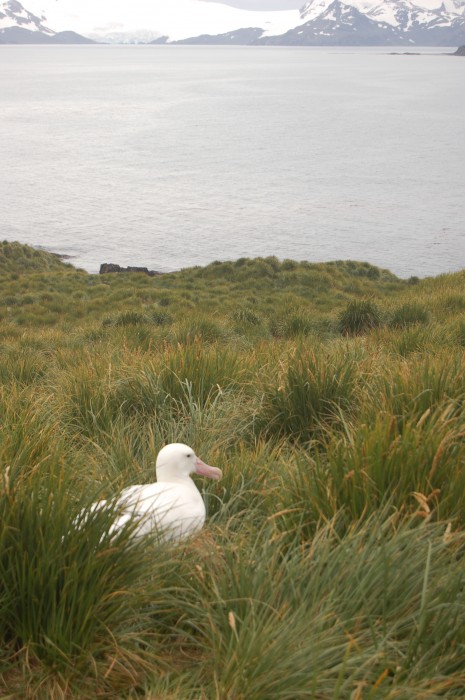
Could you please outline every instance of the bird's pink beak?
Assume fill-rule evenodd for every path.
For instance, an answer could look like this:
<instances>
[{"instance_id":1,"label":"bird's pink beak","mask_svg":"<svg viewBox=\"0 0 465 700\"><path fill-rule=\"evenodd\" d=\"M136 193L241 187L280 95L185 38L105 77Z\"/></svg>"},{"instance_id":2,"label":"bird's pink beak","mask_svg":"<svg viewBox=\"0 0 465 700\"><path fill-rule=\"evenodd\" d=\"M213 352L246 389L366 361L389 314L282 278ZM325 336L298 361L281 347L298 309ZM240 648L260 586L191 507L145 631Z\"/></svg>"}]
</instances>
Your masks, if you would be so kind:
<instances>
[{"instance_id":1,"label":"bird's pink beak","mask_svg":"<svg viewBox=\"0 0 465 700\"><path fill-rule=\"evenodd\" d=\"M220 480L222 477L222 471L216 467L210 466L205 463L200 459L196 457L195 468L195 473L215 480Z\"/></svg>"}]
</instances>

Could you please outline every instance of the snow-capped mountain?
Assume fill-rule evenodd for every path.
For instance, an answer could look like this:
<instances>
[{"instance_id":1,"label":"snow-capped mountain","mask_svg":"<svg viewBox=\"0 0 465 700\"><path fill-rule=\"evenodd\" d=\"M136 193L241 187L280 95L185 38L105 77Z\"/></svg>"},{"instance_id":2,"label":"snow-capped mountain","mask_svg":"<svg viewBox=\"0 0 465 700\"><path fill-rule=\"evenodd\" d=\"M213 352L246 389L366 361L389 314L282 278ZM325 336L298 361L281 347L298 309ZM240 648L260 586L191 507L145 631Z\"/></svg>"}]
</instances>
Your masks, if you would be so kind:
<instances>
[{"instance_id":1,"label":"snow-capped mountain","mask_svg":"<svg viewBox=\"0 0 465 700\"><path fill-rule=\"evenodd\" d=\"M237 9L223 3L200 0L131 0L130 4L108 0L23 0L24 6L17 0L0 1L0 43L58 43L68 39L73 42L84 40L79 35L106 42L228 44L338 45L409 45L451 46L465 44L465 0L309 0L303 4L300 10L260 12Z\"/></svg>"},{"instance_id":2,"label":"snow-capped mountain","mask_svg":"<svg viewBox=\"0 0 465 700\"><path fill-rule=\"evenodd\" d=\"M451 46L462 43L465 39L465 3L457 0L446 0L440 5L434 6L434 0L421 0L417 3L410 0L386 0L375 2L367 0L312 0L304 5L301 11L301 18L305 20L302 24L279 37L271 37L265 42L292 45L422 45Z\"/></svg>"},{"instance_id":3,"label":"snow-capped mountain","mask_svg":"<svg viewBox=\"0 0 465 700\"><path fill-rule=\"evenodd\" d=\"M334 0L319 15L279 37L270 37L265 43L292 45L348 45L401 45L405 42L396 28L385 22L373 21L355 7Z\"/></svg>"},{"instance_id":4,"label":"snow-capped mountain","mask_svg":"<svg viewBox=\"0 0 465 700\"><path fill-rule=\"evenodd\" d=\"M435 20L440 16L452 22L455 17L464 15L465 5L464 1L450 0L419 0L415 2L408 0L349 0L344 3L353 7L370 19L379 22L385 22L391 26L406 27L414 22L427 23ZM312 20L322 15L332 4L332 0L310 0L301 8L301 17L307 21Z\"/></svg>"},{"instance_id":5,"label":"snow-capped mountain","mask_svg":"<svg viewBox=\"0 0 465 700\"><path fill-rule=\"evenodd\" d=\"M299 10L262 12L242 10L217 2L205 2L201 0L133 0L129 3L110 0L21 0L29 11L39 17L45 17L48 25L56 31L71 30L100 41L145 41L163 36L168 37L172 41L202 34L216 35L248 27L260 27L265 34L280 34L296 26L301 20Z\"/></svg>"},{"instance_id":6,"label":"snow-capped mountain","mask_svg":"<svg viewBox=\"0 0 465 700\"><path fill-rule=\"evenodd\" d=\"M51 36L55 33L43 23L45 17L39 17L28 11L16 0L9 0L0 4L0 29L11 27L16 27L33 31L37 31Z\"/></svg>"},{"instance_id":7,"label":"snow-capped mountain","mask_svg":"<svg viewBox=\"0 0 465 700\"><path fill-rule=\"evenodd\" d=\"M0 4L0 44L7 43L21 44L28 43L46 44L49 43L56 44L67 43L92 43L92 41L72 31L57 32L48 27L45 23L47 18L42 14L39 16L28 10L17 0L8 0Z\"/></svg>"},{"instance_id":8,"label":"snow-capped mountain","mask_svg":"<svg viewBox=\"0 0 465 700\"><path fill-rule=\"evenodd\" d=\"M350 25L354 34L372 40L368 43L387 43L440 45L453 44L465 37L465 2L461 0L360 0L311 0L302 7L301 15L306 21L303 27L304 34L318 36L318 31L328 30L323 36L330 35L341 38L344 28ZM326 21L326 27L318 26Z\"/></svg>"}]
</instances>

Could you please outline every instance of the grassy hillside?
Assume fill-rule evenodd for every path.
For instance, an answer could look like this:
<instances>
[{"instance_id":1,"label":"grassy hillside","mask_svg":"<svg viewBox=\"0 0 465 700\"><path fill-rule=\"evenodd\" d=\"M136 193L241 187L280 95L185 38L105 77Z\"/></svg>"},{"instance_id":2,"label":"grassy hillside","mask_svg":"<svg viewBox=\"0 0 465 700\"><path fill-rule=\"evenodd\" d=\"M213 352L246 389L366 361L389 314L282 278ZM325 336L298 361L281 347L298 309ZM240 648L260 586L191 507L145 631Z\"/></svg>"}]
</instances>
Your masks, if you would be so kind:
<instances>
[{"instance_id":1,"label":"grassy hillside","mask_svg":"<svg viewBox=\"0 0 465 700\"><path fill-rule=\"evenodd\" d=\"M0 273L2 276L7 273L28 273L32 271L42 272L63 270L69 267L60 261L59 256L24 245L17 243L5 241L0 241Z\"/></svg>"},{"instance_id":2,"label":"grassy hillside","mask_svg":"<svg viewBox=\"0 0 465 700\"><path fill-rule=\"evenodd\" d=\"M0 255L0 698L146 698L150 700L333 700L463 698L465 674L465 271L435 278L403 280L368 264L348 261L314 264L270 258L221 263L154 277L137 274L88 275L60 262L57 257L16 244L2 243ZM223 469L223 481L203 486L208 510L208 523L198 538L174 547L147 540L127 548L131 525L114 540L110 537L111 513L97 513L81 530L77 526L82 508L129 485L153 481L155 455L169 441L188 442L204 460Z\"/></svg>"}]
</instances>

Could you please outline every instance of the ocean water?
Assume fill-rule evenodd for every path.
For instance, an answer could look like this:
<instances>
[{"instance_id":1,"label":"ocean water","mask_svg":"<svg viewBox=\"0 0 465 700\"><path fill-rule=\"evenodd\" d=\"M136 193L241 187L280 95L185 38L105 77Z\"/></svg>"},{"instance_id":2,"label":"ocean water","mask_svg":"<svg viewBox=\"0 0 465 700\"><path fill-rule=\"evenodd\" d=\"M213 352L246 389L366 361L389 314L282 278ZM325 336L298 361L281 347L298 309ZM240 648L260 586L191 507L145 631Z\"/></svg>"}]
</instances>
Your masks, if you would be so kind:
<instances>
[{"instance_id":1,"label":"ocean water","mask_svg":"<svg viewBox=\"0 0 465 700\"><path fill-rule=\"evenodd\" d=\"M311 261L343 259L365 260L404 276L426 276L465 268L465 194L464 177L465 137L465 59L442 54L449 49L419 49L421 55L392 55L392 48L337 48L137 46L0 46L0 168L1 236L72 256L71 263L95 273L102 262L144 266L164 271L220 260L269 255Z\"/></svg>"}]
</instances>

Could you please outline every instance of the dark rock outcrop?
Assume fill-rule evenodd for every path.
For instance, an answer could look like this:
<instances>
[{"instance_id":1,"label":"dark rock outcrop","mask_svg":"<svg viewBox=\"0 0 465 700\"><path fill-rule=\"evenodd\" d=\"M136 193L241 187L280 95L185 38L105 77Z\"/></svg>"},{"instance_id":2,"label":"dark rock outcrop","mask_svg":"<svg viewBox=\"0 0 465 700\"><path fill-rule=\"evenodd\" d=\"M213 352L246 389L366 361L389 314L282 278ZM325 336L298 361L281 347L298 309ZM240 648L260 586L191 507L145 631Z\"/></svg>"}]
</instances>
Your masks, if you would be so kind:
<instances>
[{"instance_id":1,"label":"dark rock outcrop","mask_svg":"<svg viewBox=\"0 0 465 700\"><path fill-rule=\"evenodd\" d=\"M141 273L146 274L150 276L155 276L163 273L150 270L146 267L140 267L134 266L122 267L117 264L109 263L103 263L100 267L99 274L118 273L135 273Z\"/></svg>"},{"instance_id":2,"label":"dark rock outcrop","mask_svg":"<svg viewBox=\"0 0 465 700\"><path fill-rule=\"evenodd\" d=\"M465 45L462 46L461 45L453 55L461 56L465 56Z\"/></svg>"}]
</instances>

